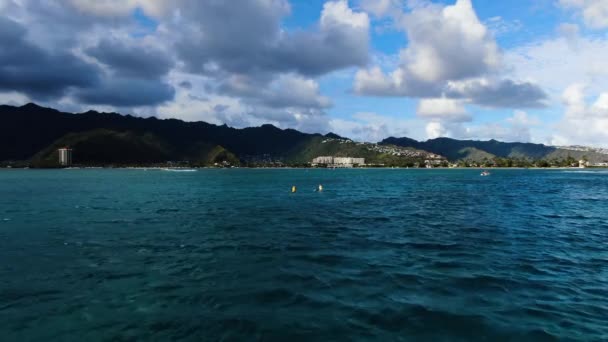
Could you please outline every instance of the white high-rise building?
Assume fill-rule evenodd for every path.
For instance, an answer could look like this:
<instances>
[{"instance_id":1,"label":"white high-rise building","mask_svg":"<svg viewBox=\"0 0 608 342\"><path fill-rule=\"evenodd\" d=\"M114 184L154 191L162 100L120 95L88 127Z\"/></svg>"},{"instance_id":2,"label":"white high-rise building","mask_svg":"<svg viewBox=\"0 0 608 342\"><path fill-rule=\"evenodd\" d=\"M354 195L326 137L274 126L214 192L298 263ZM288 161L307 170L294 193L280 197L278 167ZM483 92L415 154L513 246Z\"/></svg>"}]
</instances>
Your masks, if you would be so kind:
<instances>
[{"instance_id":1,"label":"white high-rise building","mask_svg":"<svg viewBox=\"0 0 608 342\"><path fill-rule=\"evenodd\" d=\"M70 166L72 163L72 149L65 147L66 148L61 148L58 150L59 158L59 162L61 166Z\"/></svg>"}]
</instances>

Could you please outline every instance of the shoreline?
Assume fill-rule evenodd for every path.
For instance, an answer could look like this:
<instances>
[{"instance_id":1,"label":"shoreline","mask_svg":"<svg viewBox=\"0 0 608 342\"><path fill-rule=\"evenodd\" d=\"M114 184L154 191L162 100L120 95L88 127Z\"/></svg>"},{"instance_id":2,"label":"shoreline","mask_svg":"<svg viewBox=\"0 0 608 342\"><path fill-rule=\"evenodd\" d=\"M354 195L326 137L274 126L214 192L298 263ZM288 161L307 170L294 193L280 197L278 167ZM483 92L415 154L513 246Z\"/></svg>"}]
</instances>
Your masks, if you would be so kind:
<instances>
[{"instance_id":1,"label":"shoreline","mask_svg":"<svg viewBox=\"0 0 608 342\"><path fill-rule=\"evenodd\" d=\"M224 169L279 170L294 170L298 169L309 170L582 170L597 170L608 169L608 167L588 167L584 168L574 167L441 167L425 168L403 167L367 167L345 168L334 168L304 167L216 167L161 167L157 166L143 167L130 167L124 166L112 167L100 166L82 167L74 166L76 167L58 168L42 168L20 167L2 167L0 170L100 170L98 169L109 170L113 169L120 170L170 170L180 171L189 170L200 170L215 169L220 170Z\"/></svg>"}]
</instances>

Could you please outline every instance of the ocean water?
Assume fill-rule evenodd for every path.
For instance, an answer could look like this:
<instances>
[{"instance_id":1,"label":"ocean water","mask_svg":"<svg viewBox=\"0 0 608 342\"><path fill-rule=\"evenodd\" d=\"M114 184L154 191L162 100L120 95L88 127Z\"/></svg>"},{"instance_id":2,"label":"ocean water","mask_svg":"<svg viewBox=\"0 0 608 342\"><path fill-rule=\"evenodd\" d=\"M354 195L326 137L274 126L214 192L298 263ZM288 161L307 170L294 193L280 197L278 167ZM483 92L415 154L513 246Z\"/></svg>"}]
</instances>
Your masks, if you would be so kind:
<instances>
[{"instance_id":1,"label":"ocean water","mask_svg":"<svg viewBox=\"0 0 608 342\"><path fill-rule=\"evenodd\" d=\"M311 341L424 341L495 341L608 340L608 173L604 171L524 170L494 170L490 177L479 177L479 170L314 170L222 169L181 172L150 170L0 170L0 340L5 341ZM298 193L290 194L291 185L297 185ZM313 190L323 183L323 193Z\"/></svg>"}]
</instances>

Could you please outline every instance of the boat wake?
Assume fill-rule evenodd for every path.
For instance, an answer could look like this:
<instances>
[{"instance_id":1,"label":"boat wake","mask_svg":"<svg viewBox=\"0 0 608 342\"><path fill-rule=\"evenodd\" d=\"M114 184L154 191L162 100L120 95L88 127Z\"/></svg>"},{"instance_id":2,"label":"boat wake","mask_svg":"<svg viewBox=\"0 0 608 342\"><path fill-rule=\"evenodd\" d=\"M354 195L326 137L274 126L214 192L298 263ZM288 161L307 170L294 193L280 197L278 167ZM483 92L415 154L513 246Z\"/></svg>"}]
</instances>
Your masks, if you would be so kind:
<instances>
[{"instance_id":1,"label":"boat wake","mask_svg":"<svg viewBox=\"0 0 608 342\"><path fill-rule=\"evenodd\" d=\"M163 170L161 171L176 172L197 172L197 170L195 169L173 169L165 168L160 170Z\"/></svg>"}]
</instances>

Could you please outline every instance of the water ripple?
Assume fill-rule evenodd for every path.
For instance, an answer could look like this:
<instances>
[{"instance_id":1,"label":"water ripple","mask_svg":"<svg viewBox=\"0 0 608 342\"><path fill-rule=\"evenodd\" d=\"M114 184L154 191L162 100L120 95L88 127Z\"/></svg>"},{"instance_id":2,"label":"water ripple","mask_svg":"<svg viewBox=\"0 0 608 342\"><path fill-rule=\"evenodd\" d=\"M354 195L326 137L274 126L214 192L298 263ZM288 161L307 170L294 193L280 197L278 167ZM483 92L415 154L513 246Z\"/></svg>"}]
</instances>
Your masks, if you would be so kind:
<instances>
[{"instance_id":1,"label":"water ripple","mask_svg":"<svg viewBox=\"0 0 608 342\"><path fill-rule=\"evenodd\" d=\"M75 170L68 173L58 171L0 173L0 224L0 332L6 341L84 340L272 340L368 340L501 341L608 340L608 253L608 223L605 218L608 195L608 179L603 172L498 170L481 182L476 170L202 170L198 172L140 172L132 170ZM303 190L324 184L324 193L301 191L293 195L287 191L293 183Z\"/></svg>"}]
</instances>

